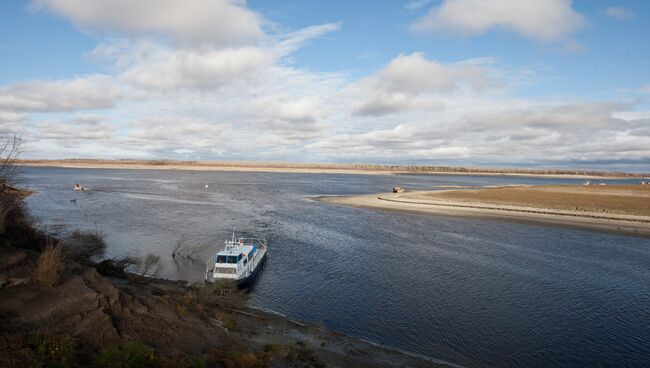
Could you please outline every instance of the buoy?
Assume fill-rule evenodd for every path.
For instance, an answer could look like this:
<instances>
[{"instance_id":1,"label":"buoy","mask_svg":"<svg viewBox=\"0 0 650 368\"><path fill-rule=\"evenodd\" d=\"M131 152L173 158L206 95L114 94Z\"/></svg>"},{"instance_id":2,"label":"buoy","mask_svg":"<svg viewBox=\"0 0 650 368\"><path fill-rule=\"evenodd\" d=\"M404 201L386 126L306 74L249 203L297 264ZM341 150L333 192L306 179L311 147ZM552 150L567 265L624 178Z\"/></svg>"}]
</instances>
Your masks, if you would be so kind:
<instances>
[{"instance_id":1,"label":"buoy","mask_svg":"<svg viewBox=\"0 0 650 368\"><path fill-rule=\"evenodd\" d=\"M205 188L208 188L208 184L207 185L206 183Z\"/></svg>"}]
</instances>

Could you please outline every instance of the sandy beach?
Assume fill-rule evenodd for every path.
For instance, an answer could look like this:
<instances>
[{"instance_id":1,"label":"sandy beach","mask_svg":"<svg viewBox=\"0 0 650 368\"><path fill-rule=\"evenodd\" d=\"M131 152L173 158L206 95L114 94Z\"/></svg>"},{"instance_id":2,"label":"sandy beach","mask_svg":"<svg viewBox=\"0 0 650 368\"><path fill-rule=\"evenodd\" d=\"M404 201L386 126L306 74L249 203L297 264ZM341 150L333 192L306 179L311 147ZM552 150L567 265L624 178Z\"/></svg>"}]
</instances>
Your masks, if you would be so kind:
<instances>
[{"instance_id":1,"label":"sandy beach","mask_svg":"<svg viewBox=\"0 0 650 368\"><path fill-rule=\"evenodd\" d=\"M479 217L552 226L569 227L650 237L650 185L615 185L610 186L549 186L505 187L478 189L422 191L409 191L401 193L386 193L356 196L324 196L313 198L321 202L365 208L419 213L434 215Z\"/></svg>"},{"instance_id":2,"label":"sandy beach","mask_svg":"<svg viewBox=\"0 0 650 368\"><path fill-rule=\"evenodd\" d=\"M492 169L418 166L382 165L350 164L304 163L225 161L173 161L137 160L115 160L75 159L73 160L17 160L16 165L24 166L74 168L103 169L161 170L219 171L268 172L324 174L392 175L397 174L432 175L477 176L504 176L585 179L593 180L604 179L643 178L641 174L598 172L591 172L578 173L574 170L551 170L503 169Z\"/></svg>"}]
</instances>

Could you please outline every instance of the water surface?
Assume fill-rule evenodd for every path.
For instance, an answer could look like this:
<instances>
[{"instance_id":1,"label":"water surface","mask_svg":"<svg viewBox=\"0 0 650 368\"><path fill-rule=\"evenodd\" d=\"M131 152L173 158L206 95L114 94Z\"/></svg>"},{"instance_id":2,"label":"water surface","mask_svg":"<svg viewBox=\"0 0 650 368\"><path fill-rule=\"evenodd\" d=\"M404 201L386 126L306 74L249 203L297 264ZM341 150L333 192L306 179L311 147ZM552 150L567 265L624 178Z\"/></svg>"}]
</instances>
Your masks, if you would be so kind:
<instances>
[{"instance_id":1,"label":"water surface","mask_svg":"<svg viewBox=\"0 0 650 368\"><path fill-rule=\"evenodd\" d=\"M369 175L68 169L56 168L24 168L23 184L37 193L28 198L28 208L41 225L55 231L100 229L107 239L109 256L159 254L164 262L163 277L201 281L205 263L174 262L170 251L183 234L193 244L214 244L212 251L231 233L232 226L269 239L269 260L253 291L252 304L296 318L321 323L329 327L382 344L469 367L511 366L515 367L570 366L599 367L643 367L650 358L650 240L588 231L480 219L396 213L315 203L309 196L386 192L395 184L411 189L428 189L435 185L576 184L581 180L494 176ZM78 182L92 190L84 193L72 192L72 186Z\"/></svg>"}]
</instances>

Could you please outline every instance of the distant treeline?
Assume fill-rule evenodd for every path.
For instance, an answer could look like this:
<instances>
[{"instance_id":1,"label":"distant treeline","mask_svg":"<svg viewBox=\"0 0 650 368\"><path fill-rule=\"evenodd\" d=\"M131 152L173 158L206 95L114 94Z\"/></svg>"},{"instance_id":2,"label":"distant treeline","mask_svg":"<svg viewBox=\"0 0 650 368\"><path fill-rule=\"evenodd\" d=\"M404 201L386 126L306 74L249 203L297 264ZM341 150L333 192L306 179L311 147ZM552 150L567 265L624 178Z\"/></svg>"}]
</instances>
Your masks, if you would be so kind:
<instances>
[{"instance_id":1,"label":"distant treeline","mask_svg":"<svg viewBox=\"0 0 650 368\"><path fill-rule=\"evenodd\" d=\"M282 162L250 161L168 160L117 159L113 160L95 159L61 159L57 160L20 160L16 163L33 164L46 164L128 165L146 165L204 167L229 167L291 169L338 170L363 170L395 172L429 173L507 174L556 175L601 176L630 177L650 176L649 174L617 172L577 169L555 169L551 168L539 169L511 168L462 167L446 166L422 165L398 165L351 163L300 163Z\"/></svg>"}]
</instances>

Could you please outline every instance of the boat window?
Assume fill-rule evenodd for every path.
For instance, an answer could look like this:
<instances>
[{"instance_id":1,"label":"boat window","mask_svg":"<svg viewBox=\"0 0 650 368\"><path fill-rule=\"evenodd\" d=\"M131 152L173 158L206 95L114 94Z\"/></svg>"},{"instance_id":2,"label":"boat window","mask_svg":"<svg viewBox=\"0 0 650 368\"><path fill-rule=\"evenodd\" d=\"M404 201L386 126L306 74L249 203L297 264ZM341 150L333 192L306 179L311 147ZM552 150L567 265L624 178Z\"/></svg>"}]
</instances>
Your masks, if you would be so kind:
<instances>
[{"instance_id":1,"label":"boat window","mask_svg":"<svg viewBox=\"0 0 650 368\"><path fill-rule=\"evenodd\" d=\"M225 263L236 264L238 261L238 257L236 256L231 256L219 255L217 258L217 263Z\"/></svg>"}]
</instances>

